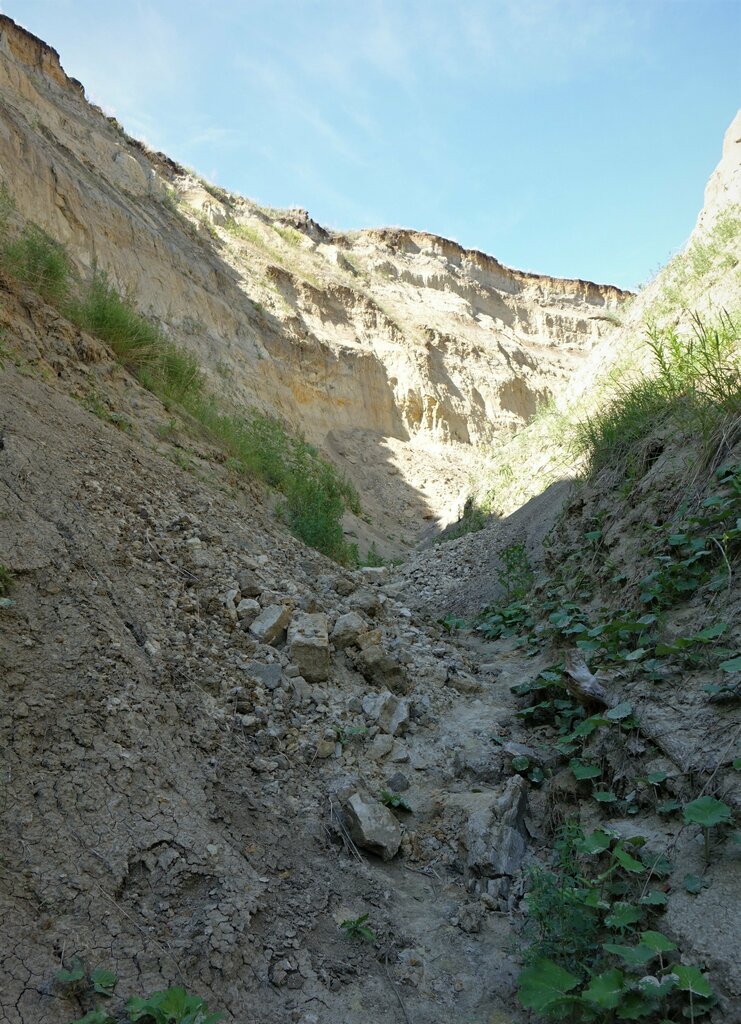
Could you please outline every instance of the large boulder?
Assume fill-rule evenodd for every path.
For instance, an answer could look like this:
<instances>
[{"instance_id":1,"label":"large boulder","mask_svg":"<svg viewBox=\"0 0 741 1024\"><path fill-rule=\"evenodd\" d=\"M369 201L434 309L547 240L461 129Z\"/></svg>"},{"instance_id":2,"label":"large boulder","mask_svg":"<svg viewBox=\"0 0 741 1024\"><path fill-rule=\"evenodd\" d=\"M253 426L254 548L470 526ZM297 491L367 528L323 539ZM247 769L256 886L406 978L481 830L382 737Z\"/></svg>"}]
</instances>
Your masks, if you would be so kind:
<instances>
[{"instance_id":1,"label":"large boulder","mask_svg":"<svg viewBox=\"0 0 741 1024\"><path fill-rule=\"evenodd\" d=\"M288 648L291 659L298 667L303 678L310 682L320 682L328 679L330 660L327 616L322 613L297 613L292 619L288 632Z\"/></svg>"},{"instance_id":2,"label":"large boulder","mask_svg":"<svg viewBox=\"0 0 741 1024\"><path fill-rule=\"evenodd\" d=\"M394 857L400 847L402 835L400 824L389 809L377 801L360 792L354 792L346 802L345 807L351 837L357 845L388 860Z\"/></svg>"}]
</instances>

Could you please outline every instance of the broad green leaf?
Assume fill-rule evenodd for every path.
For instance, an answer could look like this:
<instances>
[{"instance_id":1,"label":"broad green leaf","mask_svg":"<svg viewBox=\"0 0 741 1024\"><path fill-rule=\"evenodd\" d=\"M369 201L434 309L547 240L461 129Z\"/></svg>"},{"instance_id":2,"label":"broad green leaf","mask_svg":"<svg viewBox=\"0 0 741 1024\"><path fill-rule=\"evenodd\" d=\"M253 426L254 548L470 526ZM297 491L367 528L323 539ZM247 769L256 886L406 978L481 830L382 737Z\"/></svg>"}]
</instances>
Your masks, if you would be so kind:
<instances>
[{"instance_id":1,"label":"broad green leaf","mask_svg":"<svg viewBox=\"0 0 741 1024\"><path fill-rule=\"evenodd\" d=\"M639 903L649 906L662 906L666 905L668 900L666 894L659 890L651 890L640 898Z\"/></svg>"},{"instance_id":2,"label":"broad green leaf","mask_svg":"<svg viewBox=\"0 0 741 1024\"><path fill-rule=\"evenodd\" d=\"M591 794L598 802L605 803L611 803L616 802L618 798L614 792L610 791L595 791Z\"/></svg>"},{"instance_id":3,"label":"broad green leaf","mask_svg":"<svg viewBox=\"0 0 741 1024\"><path fill-rule=\"evenodd\" d=\"M591 764L586 764L577 759L572 759L570 763L571 770L577 780L582 780L596 778L601 775L601 770L599 766Z\"/></svg>"},{"instance_id":4,"label":"broad green leaf","mask_svg":"<svg viewBox=\"0 0 741 1024\"><path fill-rule=\"evenodd\" d=\"M660 979L654 976L646 976L638 981L638 986L641 992L650 998L663 998L676 986L677 980L674 975L668 974Z\"/></svg>"},{"instance_id":5,"label":"broad green leaf","mask_svg":"<svg viewBox=\"0 0 741 1024\"><path fill-rule=\"evenodd\" d=\"M722 635L727 628L727 624L719 623L705 628L693 636L692 639L696 641L705 642L716 638Z\"/></svg>"},{"instance_id":6,"label":"broad green leaf","mask_svg":"<svg viewBox=\"0 0 741 1024\"><path fill-rule=\"evenodd\" d=\"M666 780L668 776L666 772L662 771L648 773L647 777L647 781L653 785L658 785L662 783Z\"/></svg>"},{"instance_id":7,"label":"broad green leaf","mask_svg":"<svg viewBox=\"0 0 741 1024\"><path fill-rule=\"evenodd\" d=\"M693 801L685 806L683 814L685 822L698 824L705 828L709 828L722 823L728 823L731 819L731 808L723 802L709 796L704 796Z\"/></svg>"},{"instance_id":8,"label":"broad green leaf","mask_svg":"<svg viewBox=\"0 0 741 1024\"><path fill-rule=\"evenodd\" d=\"M612 969L592 979L589 986L582 994L582 998L605 1010L613 1009L620 1003L624 990L624 981L622 972L617 969Z\"/></svg>"},{"instance_id":9,"label":"broad green leaf","mask_svg":"<svg viewBox=\"0 0 741 1024\"><path fill-rule=\"evenodd\" d=\"M513 758L511 763L513 771L518 772L526 770L530 764L530 759L524 755L518 755Z\"/></svg>"},{"instance_id":10,"label":"broad green leaf","mask_svg":"<svg viewBox=\"0 0 741 1024\"><path fill-rule=\"evenodd\" d=\"M741 758L735 758L732 763L732 765L733 769L737 771L741 771Z\"/></svg>"},{"instance_id":11,"label":"broad green leaf","mask_svg":"<svg viewBox=\"0 0 741 1024\"><path fill-rule=\"evenodd\" d=\"M721 670L731 673L736 672L741 672L741 656L740 656L721 662L720 667Z\"/></svg>"},{"instance_id":12,"label":"broad green leaf","mask_svg":"<svg viewBox=\"0 0 741 1024\"><path fill-rule=\"evenodd\" d=\"M578 649L588 652L593 652L599 649L602 645L598 640L577 640L576 645Z\"/></svg>"},{"instance_id":13,"label":"broad green leaf","mask_svg":"<svg viewBox=\"0 0 741 1024\"><path fill-rule=\"evenodd\" d=\"M643 913L640 908L632 904L624 902L616 902L613 906L610 914L605 919L605 923L609 928L621 930L641 920Z\"/></svg>"},{"instance_id":14,"label":"broad green leaf","mask_svg":"<svg viewBox=\"0 0 741 1024\"><path fill-rule=\"evenodd\" d=\"M87 1012L83 1017L71 1022L71 1024L108 1024L112 1019L107 1012L99 1008Z\"/></svg>"},{"instance_id":15,"label":"broad green leaf","mask_svg":"<svg viewBox=\"0 0 741 1024\"><path fill-rule=\"evenodd\" d=\"M574 728L572 735L575 737L582 737L590 735L598 728L609 723L607 719L598 715L594 715L578 723Z\"/></svg>"},{"instance_id":16,"label":"broad green leaf","mask_svg":"<svg viewBox=\"0 0 741 1024\"><path fill-rule=\"evenodd\" d=\"M669 814L681 809L681 802L675 799L668 799L668 800L660 802L657 806L658 813L663 814Z\"/></svg>"},{"instance_id":17,"label":"broad green leaf","mask_svg":"<svg viewBox=\"0 0 741 1024\"><path fill-rule=\"evenodd\" d=\"M677 949L675 944L660 932L650 930L641 932L641 942L658 952L670 952Z\"/></svg>"},{"instance_id":18,"label":"broad green leaf","mask_svg":"<svg viewBox=\"0 0 741 1024\"><path fill-rule=\"evenodd\" d=\"M684 876L683 885L686 891L695 895L700 893L707 883L699 876L689 873Z\"/></svg>"},{"instance_id":19,"label":"broad green leaf","mask_svg":"<svg viewBox=\"0 0 741 1024\"><path fill-rule=\"evenodd\" d=\"M620 1020L638 1020L653 1014L655 1007L655 1003L652 999L648 999L640 993L636 992L627 992L623 1002L617 1010L617 1018Z\"/></svg>"},{"instance_id":20,"label":"broad green leaf","mask_svg":"<svg viewBox=\"0 0 741 1024\"><path fill-rule=\"evenodd\" d=\"M55 978L59 983L69 985L74 984L82 980L85 976L85 971L80 961L76 959L73 962L69 970L62 969L56 973Z\"/></svg>"},{"instance_id":21,"label":"broad green leaf","mask_svg":"<svg viewBox=\"0 0 741 1024\"><path fill-rule=\"evenodd\" d=\"M624 656L623 660L630 662L639 660L647 653L647 649L640 647L630 652ZM608 712L606 717L610 717L610 713Z\"/></svg>"},{"instance_id":22,"label":"broad green leaf","mask_svg":"<svg viewBox=\"0 0 741 1024\"><path fill-rule=\"evenodd\" d=\"M646 869L644 864L633 857L620 847L616 847L613 853L614 857L623 868L630 873L639 874L644 873Z\"/></svg>"},{"instance_id":23,"label":"broad green leaf","mask_svg":"<svg viewBox=\"0 0 741 1024\"><path fill-rule=\"evenodd\" d=\"M111 972L103 969L99 969L92 972L90 977L94 987L94 991L102 995L111 996L118 980L117 976Z\"/></svg>"},{"instance_id":24,"label":"broad green leaf","mask_svg":"<svg viewBox=\"0 0 741 1024\"><path fill-rule=\"evenodd\" d=\"M672 971L678 978L678 986L682 991L686 991L704 997L709 997L713 995L713 991L705 976L695 967L691 965L686 965L676 964L672 967Z\"/></svg>"},{"instance_id":25,"label":"broad green leaf","mask_svg":"<svg viewBox=\"0 0 741 1024\"><path fill-rule=\"evenodd\" d=\"M542 958L523 971L518 978L519 988L518 994L521 1004L526 1008L539 1012L544 1010L573 989L579 984L579 979L549 959Z\"/></svg>"},{"instance_id":26,"label":"broad green leaf","mask_svg":"<svg viewBox=\"0 0 741 1024\"><path fill-rule=\"evenodd\" d=\"M625 701L618 704L606 712L605 713L605 717L610 721L620 721L630 716L633 710L632 705L630 702Z\"/></svg>"},{"instance_id":27,"label":"broad green leaf","mask_svg":"<svg viewBox=\"0 0 741 1024\"><path fill-rule=\"evenodd\" d=\"M632 947L616 944L606 943L602 945L606 951L614 954L622 959L630 966L643 966L651 960L657 955L653 949L642 943Z\"/></svg>"},{"instance_id":28,"label":"broad green leaf","mask_svg":"<svg viewBox=\"0 0 741 1024\"><path fill-rule=\"evenodd\" d=\"M578 843L578 847L581 852L589 854L601 853L608 849L611 845L612 837L607 833L602 830L596 830Z\"/></svg>"}]
</instances>

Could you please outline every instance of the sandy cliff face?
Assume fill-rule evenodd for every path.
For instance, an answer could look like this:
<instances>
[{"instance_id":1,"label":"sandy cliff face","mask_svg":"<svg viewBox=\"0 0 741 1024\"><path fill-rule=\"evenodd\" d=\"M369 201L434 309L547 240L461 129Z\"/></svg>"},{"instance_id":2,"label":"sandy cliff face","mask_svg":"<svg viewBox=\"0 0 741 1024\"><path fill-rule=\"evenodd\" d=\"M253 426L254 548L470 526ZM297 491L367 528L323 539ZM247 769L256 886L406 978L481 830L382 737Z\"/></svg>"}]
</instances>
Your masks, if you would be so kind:
<instances>
[{"instance_id":1,"label":"sandy cliff face","mask_svg":"<svg viewBox=\"0 0 741 1024\"><path fill-rule=\"evenodd\" d=\"M559 393L614 328L610 316L626 296L615 288L512 271L488 256L426 233L389 228L348 234L328 232L301 211L271 211L207 185L177 165L128 138L118 124L86 101L80 84L66 76L54 50L0 16L0 174L15 196L19 211L65 243L82 271L96 262L135 294L140 307L158 318L178 341L196 350L212 375L214 387L238 404L251 403L283 417L339 460L363 491L385 493L384 505L411 538L423 523L390 480L420 492L428 481L426 517L455 513L472 463L482 457L479 450L523 425L540 403Z\"/></svg>"}]
</instances>

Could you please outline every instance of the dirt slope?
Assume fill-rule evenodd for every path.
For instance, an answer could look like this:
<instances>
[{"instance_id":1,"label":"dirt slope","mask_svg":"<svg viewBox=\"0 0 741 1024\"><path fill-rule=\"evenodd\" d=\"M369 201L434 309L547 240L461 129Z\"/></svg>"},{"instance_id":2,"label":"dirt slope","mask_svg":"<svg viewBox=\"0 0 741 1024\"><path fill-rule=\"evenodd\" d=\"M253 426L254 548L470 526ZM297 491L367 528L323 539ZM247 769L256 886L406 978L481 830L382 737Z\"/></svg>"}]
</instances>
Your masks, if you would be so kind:
<instances>
[{"instance_id":1,"label":"dirt slope","mask_svg":"<svg viewBox=\"0 0 741 1024\"><path fill-rule=\"evenodd\" d=\"M715 663L674 661L648 686L628 657L599 667L606 720L587 735L579 755L596 764L615 801L593 800L591 782L575 778L558 720L523 706L542 672L566 674L576 635L553 628L550 601L579 603L578 615L616 614L652 561L647 528L681 520L713 492L716 465L741 461L735 426L687 484L687 460L698 452L650 438L643 471L630 487L609 471L573 493L565 483L491 529L416 556L404 568L346 571L299 544L276 521L271 494L233 474L218 451L183 427L114 360L110 351L4 275L0 279L0 568L0 582L1 918L0 1009L7 1024L68 1024L99 1003L89 987L54 980L59 968L109 969L120 979L106 1007L123 1022L126 999L180 983L238 1024L518 1024L530 1019L515 997L533 869L546 870L562 823L578 816L584 830L608 828L615 844L642 836L652 865L645 882L668 895L657 924L684 962L708 973L719 1001L706 1019L717 1024L741 1021L738 963L738 848L721 828L706 864L701 829L683 825L677 808L710 792L738 811L738 700L709 701L705 688L725 679ZM623 298L609 288L520 274L433 236L399 230L331 236L303 214L272 212L209 190L160 156L146 153L87 103L49 48L0 18L0 174L9 177L22 209L67 243L81 267L96 255L182 340L202 354L235 401L258 397L299 424L358 475L367 497L398 521L404 539L418 535L463 478L475 447L524 421L538 396L557 392L613 327L604 318ZM444 613L498 598L503 549L523 541L536 567L533 619L519 634L488 639L476 629L436 622ZM737 568L719 592L694 591L661 626L669 643L723 619L725 644L741 645ZM375 935L368 942L339 927L365 914ZM580 722L593 707L573 698L565 712ZM385 788L410 805L389 810L379 798ZM654 784L677 809L660 814ZM655 883L658 859L673 860ZM586 541L599 523L599 546Z\"/></svg>"}]
</instances>

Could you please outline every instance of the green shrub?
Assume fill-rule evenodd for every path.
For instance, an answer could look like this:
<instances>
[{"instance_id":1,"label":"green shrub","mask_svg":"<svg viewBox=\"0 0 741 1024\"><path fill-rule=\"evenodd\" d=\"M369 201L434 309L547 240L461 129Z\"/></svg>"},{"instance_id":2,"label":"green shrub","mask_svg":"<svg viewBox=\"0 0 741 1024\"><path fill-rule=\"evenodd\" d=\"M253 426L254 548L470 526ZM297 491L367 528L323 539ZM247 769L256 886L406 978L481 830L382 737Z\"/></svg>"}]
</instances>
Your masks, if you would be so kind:
<instances>
[{"instance_id":1,"label":"green shrub","mask_svg":"<svg viewBox=\"0 0 741 1024\"><path fill-rule=\"evenodd\" d=\"M10 220L16 208L14 198L5 182L0 182L0 239L4 240L7 235Z\"/></svg>"},{"instance_id":2,"label":"green shrub","mask_svg":"<svg viewBox=\"0 0 741 1024\"><path fill-rule=\"evenodd\" d=\"M29 224L24 229L20 236L14 240L5 242L0 253L0 260L10 274L34 288L43 298L52 303L59 303L66 299L70 286L72 274L71 265L65 249L42 230L35 225Z\"/></svg>"},{"instance_id":3,"label":"green shrub","mask_svg":"<svg viewBox=\"0 0 741 1024\"><path fill-rule=\"evenodd\" d=\"M519 601L526 597L532 586L534 575L524 543L510 544L501 552L500 559L502 567L497 573L498 582L504 587L507 603Z\"/></svg>"},{"instance_id":4,"label":"green shrub","mask_svg":"<svg viewBox=\"0 0 741 1024\"><path fill-rule=\"evenodd\" d=\"M675 327L658 328L655 324L647 328L647 344L653 355L654 372L617 383L611 398L600 410L578 422L574 431L573 446L577 454L585 457L589 471L594 472L608 465L616 465L625 469L637 446L664 424L671 422L680 432L698 433L707 438L726 415L741 413L741 335L738 318L723 312L710 324L694 313L691 333L680 335Z\"/></svg>"}]
</instances>

